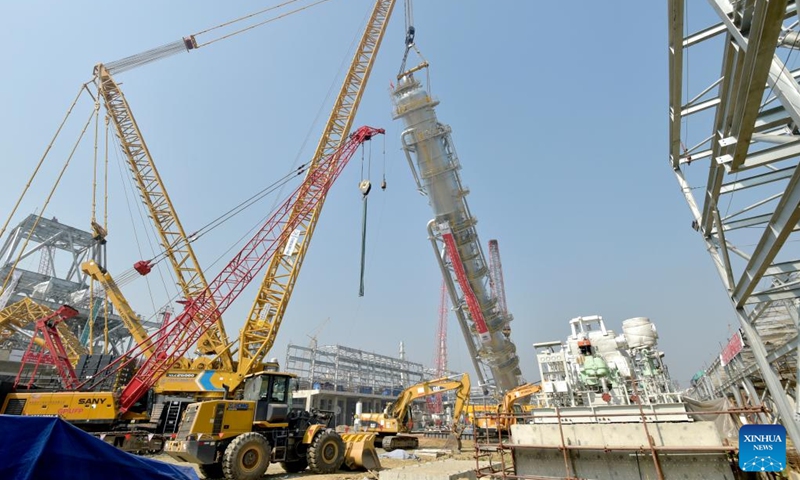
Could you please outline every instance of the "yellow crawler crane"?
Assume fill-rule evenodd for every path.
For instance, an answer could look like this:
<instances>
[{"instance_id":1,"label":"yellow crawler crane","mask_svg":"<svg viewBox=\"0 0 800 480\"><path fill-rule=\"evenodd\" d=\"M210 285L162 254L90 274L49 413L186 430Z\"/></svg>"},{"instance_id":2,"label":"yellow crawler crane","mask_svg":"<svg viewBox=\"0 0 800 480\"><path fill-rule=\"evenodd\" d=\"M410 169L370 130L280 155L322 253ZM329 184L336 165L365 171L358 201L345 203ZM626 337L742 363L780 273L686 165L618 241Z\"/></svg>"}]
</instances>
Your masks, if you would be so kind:
<instances>
[{"instance_id":1,"label":"yellow crawler crane","mask_svg":"<svg viewBox=\"0 0 800 480\"><path fill-rule=\"evenodd\" d=\"M198 463L207 476L223 475L229 480L254 479L261 477L271 462L281 462L287 471L300 471L308 467L315 473L329 473L335 471L345 462L350 466L379 467L372 445L374 437L360 434L339 436L331 427L332 413L292 408L290 383L293 375L267 371L245 376L242 390L243 400L208 400L191 404L186 409L175 440L167 443L165 451L174 458ZM226 306L270 259L281 254L282 239L288 238L303 221L310 217L358 148L376 135L385 133L383 129L364 126L349 136L342 147L317 164L300 186L283 204L276 208L275 213L212 282L211 286L219 295L217 305ZM148 369L149 363L158 369L158 362L168 359L156 354L142 364L137 375L121 394L121 402L132 400L146 388L151 387L156 379L148 370L158 372L155 368ZM205 310L202 298L188 304L172 329L180 329L182 316L193 313L209 322L219 312ZM163 345L164 351L177 355L196 338L196 334ZM295 211L295 205L305 205L305 211ZM266 251L260 249L266 243Z\"/></svg>"},{"instance_id":2,"label":"yellow crawler crane","mask_svg":"<svg viewBox=\"0 0 800 480\"><path fill-rule=\"evenodd\" d=\"M176 275L177 282L185 298L194 298L207 287L207 283L184 229L180 221L129 105L117 83L103 64L98 64L95 69L98 92L104 103L142 199L157 230L161 246ZM202 369L214 366L229 371L233 370L233 362L228 340L221 317L213 327L200 338L197 347L199 352L212 358L200 358L195 361L195 367ZM142 274L148 273L151 267L148 261L140 261L134 267Z\"/></svg>"},{"instance_id":3,"label":"yellow crawler crane","mask_svg":"<svg viewBox=\"0 0 800 480\"><path fill-rule=\"evenodd\" d=\"M458 420L469 401L470 383L469 375L465 373L460 378L446 377L418 383L402 391L395 401L388 404L382 413L362 413L359 418L360 430L367 432L374 432L381 441L381 445L386 452L398 449L413 449L418 448L418 438L407 434L411 432L413 421L411 411L412 401L446 391L456 391L456 399L453 411L453 433L458 439L462 430Z\"/></svg>"},{"instance_id":4,"label":"yellow crawler crane","mask_svg":"<svg viewBox=\"0 0 800 480\"><path fill-rule=\"evenodd\" d=\"M256 392L268 393L283 381L289 382L290 375L260 373L253 375L254 368L262 363L274 343L324 204L325 195L310 209L301 201L292 206L287 225L295 225L291 231L284 231L276 248L277 253L271 259L245 324L240 333L238 365L235 371L218 371L214 373L230 391L235 391L244 384L244 394L248 402L225 400L210 400L189 405L184 413L176 440L167 442L164 452L177 459L197 463L208 478L224 477L229 480L246 480L260 478L271 461L280 461L287 472L303 471L309 466L314 473L328 473L339 469L343 463L350 467L380 468L373 446L374 436L362 433L338 435L330 427L331 417L322 412L293 410L283 413L283 403L272 403L269 398L262 399ZM356 113L396 0L376 0L367 24L314 154L308 165L306 179L317 173L323 160L337 154L348 140ZM228 433L234 423L232 418L240 407L246 420L238 421L236 433ZM225 434L219 434L226 425ZM292 401L286 400L287 409Z\"/></svg>"},{"instance_id":5,"label":"yellow crawler crane","mask_svg":"<svg viewBox=\"0 0 800 480\"><path fill-rule=\"evenodd\" d=\"M132 336L135 344L142 345L141 349L145 359L153 354L153 340L144 328L111 274L104 269L94 259L81 264L81 270L101 285L104 289L108 298L114 306L123 323ZM221 387L217 390L212 386L204 387L202 383L196 382L196 378L212 377L212 372L192 367L192 362L187 359L182 358L157 382L154 388L154 393L185 397L189 397L193 402L209 398L222 398L225 392Z\"/></svg>"},{"instance_id":6,"label":"yellow crawler crane","mask_svg":"<svg viewBox=\"0 0 800 480\"><path fill-rule=\"evenodd\" d=\"M203 303L203 314L185 316L191 321L204 322L193 330L203 334L197 341L200 352L217 355L192 366L191 374L199 372L207 378L211 377L230 391L237 391L255 370L263 367L263 361L274 342L324 202L324 195L311 209L300 203L295 204L288 215L287 225L292 225L291 230L284 233L269 266L250 314L240 336L238 364L224 360L232 355L218 316L205 313L221 310ZM161 223L160 231L162 243L179 275L184 274L186 284L202 276L180 225L127 103L106 69L101 64L96 70L101 93L132 168L140 172L137 181L154 220ZM353 121L396 0L376 0L369 20L312 160L307 167L307 178L319 174L317 167L326 159L337 156L349 139ZM140 369L119 394L117 384L109 391L75 392L54 392L52 401L43 407L47 414L58 414L59 409L75 424L119 425L136 417L138 410L133 402L144 398L144 391L172 372L178 358L169 355L164 359L151 361L146 372ZM342 454L315 456L314 451L337 452L317 437L343 439L350 456L347 463L358 467L371 452L372 437L361 434L340 437L328 428L312 427L321 424L317 414L317 420L307 421L310 438L305 433L301 442L293 444L291 453L277 441L267 458L278 461L305 460L317 471L339 468L343 460ZM205 471L217 471L226 465L228 478L250 478L228 472L247 470L248 459L259 455L258 449L245 446L242 455L221 463L227 449L217 450L213 463L202 466ZM29 414L24 412L35 400L32 394L14 394L13 403L7 399L3 407L4 413ZM201 410L207 407L235 408L242 402L226 400L211 400L195 404ZM197 286L194 295L186 293L193 304L203 302L208 289ZM179 441L171 446L170 454L177 457L184 451ZM135 265L144 272L151 266L146 262ZM204 327L210 318L216 327L209 330ZM251 434L257 434L258 422L250 426ZM229 443L239 437L227 436L224 441ZM201 370L210 366L219 370ZM303 417L310 413L295 412Z\"/></svg>"},{"instance_id":7,"label":"yellow crawler crane","mask_svg":"<svg viewBox=\"0 0 800 480\"><path fill-rule=\"evenodd\" d=\"M499 432L502 434L508 434L511 425L516 424L528 412L517 403L541 391L541 385L528 383L517 387L506 392L503 396L502 403L474 414L474 425L476 435L481 437L494 436Z\"/></svg>"},{"instance_id":8,"label":"yellow crawler crane","mask_svg":"<svg viewBox=\"0 0 800 480\"><path fill-rule=\"evenodd\" d=\"M290 218L304 218L290 235L282 236L278 251L283 253L272 257L240 335L236 368L232 370L219 370L214 372L214 381L223 384L232 392L240 387L245 377L260 370L264 359L273 346L323 207L325 197L313 209L310 216L306 216L307 207L299 203L293 206ZM396 0L376 0L371 14L313 156L309 163L306 175L312 175L319 162L338 151L349 137L357 110Z\"/></svg>"}]
</instances>

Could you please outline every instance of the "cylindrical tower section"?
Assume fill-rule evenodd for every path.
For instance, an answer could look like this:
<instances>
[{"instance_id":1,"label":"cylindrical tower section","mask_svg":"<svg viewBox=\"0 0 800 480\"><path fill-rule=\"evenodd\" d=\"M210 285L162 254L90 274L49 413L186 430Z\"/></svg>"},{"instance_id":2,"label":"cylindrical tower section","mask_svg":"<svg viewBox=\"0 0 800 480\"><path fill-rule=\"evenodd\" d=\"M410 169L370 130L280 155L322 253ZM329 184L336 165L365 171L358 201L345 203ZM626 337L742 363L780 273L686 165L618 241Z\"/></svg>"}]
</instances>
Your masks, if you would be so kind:
<instances>
[{"instance_id":1,"label":"cylindrical tower section","mask_svg":"<svg viewBox=\"0 0 800 480\"><path fill-rule=\"evenodd\" d=\"M489 287L489 274L484 254L475 228L476 220L470 212L466 199L468 192L462 185L458 172L460 166L450 134L450 127L439 122L434 109L438 104L412 75L408 74L401 78L393 92L395 108L394 117L404 120L405 129L402 135L403 147L409 155L409 161L419 187L428 197L437 225L446 225L453 235L461 262L469 284L480 306L485 326L471 315L472 341L476 343L481 360L490 366L497 388L504 391L518 386L522 381L515 345L503 335L502 330L507 321L497 307L497 301ZM416 169L411 159L413 155Z\"/></svg>"}]
</instances>

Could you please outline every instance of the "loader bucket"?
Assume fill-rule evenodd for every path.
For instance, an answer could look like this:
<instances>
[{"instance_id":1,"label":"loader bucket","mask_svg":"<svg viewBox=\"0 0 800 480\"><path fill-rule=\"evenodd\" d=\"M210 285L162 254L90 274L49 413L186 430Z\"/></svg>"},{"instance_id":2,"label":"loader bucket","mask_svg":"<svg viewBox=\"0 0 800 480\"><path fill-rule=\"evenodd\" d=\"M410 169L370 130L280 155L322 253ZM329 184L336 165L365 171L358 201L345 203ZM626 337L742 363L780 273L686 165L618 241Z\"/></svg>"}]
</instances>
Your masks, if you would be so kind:
<instances>
[{"instance_id":1,"label":"loader bucket","mask_svg":"<svg viewBox=\"0 0 800 480\"><path fill-rule=\"evenodd\" d=\"M363 469L376 471L381 469L381 465L374 446L376 433L344 433L340 435L346 446L344 463L347 468L351 470Z\"/></svg>"}]
</instances>

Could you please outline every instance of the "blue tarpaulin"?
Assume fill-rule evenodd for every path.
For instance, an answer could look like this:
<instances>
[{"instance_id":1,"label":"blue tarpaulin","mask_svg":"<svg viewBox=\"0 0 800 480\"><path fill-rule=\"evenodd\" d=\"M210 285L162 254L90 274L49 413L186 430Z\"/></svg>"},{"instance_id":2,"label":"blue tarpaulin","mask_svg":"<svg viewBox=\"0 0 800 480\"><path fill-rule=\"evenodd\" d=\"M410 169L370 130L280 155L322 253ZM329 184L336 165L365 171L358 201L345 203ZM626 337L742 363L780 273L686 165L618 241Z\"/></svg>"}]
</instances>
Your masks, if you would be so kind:
<instances>
[{"instance_id":1,"label":"blue tarpaulin","mask_svg":"<svg viewBox=\"0 0 800 480\"><path fill-rule=\"evenodd\" d=\"M0 415L0 480L96 480L199 480L192 466L180 466L126 453L62 420L52 417L31 417Z\"/></svg>"}]
</instances>

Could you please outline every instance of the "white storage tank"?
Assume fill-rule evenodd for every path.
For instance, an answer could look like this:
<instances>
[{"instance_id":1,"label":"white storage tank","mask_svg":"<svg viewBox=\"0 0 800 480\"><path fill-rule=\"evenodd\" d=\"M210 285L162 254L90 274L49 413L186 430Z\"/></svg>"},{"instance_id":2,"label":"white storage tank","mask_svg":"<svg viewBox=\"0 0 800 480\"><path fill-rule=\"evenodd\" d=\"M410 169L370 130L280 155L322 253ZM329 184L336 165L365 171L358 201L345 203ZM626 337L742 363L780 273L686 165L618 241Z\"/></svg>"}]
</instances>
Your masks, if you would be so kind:
<instances>
[{"instance_id":1,"label":"white storage tank","mask_svg":"<svg viewBox=\"0 0 800 480\"><path fill-rule=\"evenodd\" d=\"M634 349L644 347L651 347L656 345L658 336L655 326L648 317L637 317L625 320L622 323L623 334L628 344L628 348Z\"/></svg>"}]
</instances>

